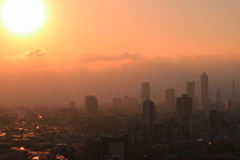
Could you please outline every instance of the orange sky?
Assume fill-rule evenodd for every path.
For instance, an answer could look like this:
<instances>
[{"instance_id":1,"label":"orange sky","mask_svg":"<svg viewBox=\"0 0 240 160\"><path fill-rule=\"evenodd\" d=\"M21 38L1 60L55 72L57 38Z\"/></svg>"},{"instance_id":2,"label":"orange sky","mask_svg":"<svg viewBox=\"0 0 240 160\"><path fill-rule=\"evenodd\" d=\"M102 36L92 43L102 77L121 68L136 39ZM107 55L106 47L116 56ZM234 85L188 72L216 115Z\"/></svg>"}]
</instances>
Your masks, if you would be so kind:
<instances>
[{"instance_id":1,"label":"orange sky","mask_svg":"<svg viewBox=\"0 0 240 160\"><path fill-rule=\"evenodd\" d=\"M166 68L166 72L171 71L181 66L191 65L194 73L191 78L198 79L198 75L204 70L214 73L221 64L228 64L229 70L235 67L239 68L238 64L240 51L240 20L240 0L203 0L199 1L191 0L124 0L118 1L106 0L102 1L96 0L50 0L52 1L42 0L48 9L48 15L46 23L39 31L31 35L19 36L13 34L7 31L1 25L0 36L0 41L1 65L0 72L4 75L12 74L12 80L5 78L2 84L10 82L16 86L20 86L24 82L26 77L30 77L34 74L45 74L56 75L48 85L52 84L52 81L56 81L66 88L80 85L74 85L78 79L75 75L81 73L82 77L97 77L101 72L106 77L111 77L111 74L118 72L129 72L125 75L137 75L129 81L128 85L136 84L146 80L151 81L157 81L158 77L154 78L154 75L158 75L160 71L162 75L167 74L160 67ZM97 94L100 92L85 88L83 92ZM128 91L138 97L138 85L136 85L135 91ZM77 97L78 91L69 91L73 97ZM15 81L17 74L20 79L18 85ZM113 78L112 82L120 83L122 81ZM124 91L119 90L119 94L129 94ZM28 100L16 100L16 102L25 102ZM100 84L98 86L96 90L101 90ZM145 69L146 74L139 71ZM107 94L101 98L106 99ZM70 84L72 79L75 79L72 84ZM149 78L143 77L148 74ZM69 79L65 79L68 74ZM184 81L189 80L185 77ZM166 87L162 87L158 89L163 89ZM84 79L82 83L84 86Z\"/></svg>"},{"instance_id":2,"label":"orange sky","mask_svg":"<svg viewBox=\"0 0 240 160\"><path fill-rule=\"evenodd\" d=\"M132 53L151 54L159 55L166 54L176 55L177 54L222 54L234 52L239 52L240 20L240 10L239 12L240 2L237 0L231 0L227 1L223 0L206 0L198 1L186 0L182 1L174 0L165 1L145 0L134 0L110 1L112 0L98 1L97 0L89 1L85 0L75 1L56 0L50 1L43 0L48 10L48 18L47 25L44 26L41 31L31 36L17 37L1 29L1 44L7 51L11 51L12 45L16 46L16 52L24 52L31 49L39 48L43 48L48 51L50 55L63 55L70 51L75 56L82 54L92 54L96 53L107 54L118 54L126 52Z\"/></svg>"}]
</instances>

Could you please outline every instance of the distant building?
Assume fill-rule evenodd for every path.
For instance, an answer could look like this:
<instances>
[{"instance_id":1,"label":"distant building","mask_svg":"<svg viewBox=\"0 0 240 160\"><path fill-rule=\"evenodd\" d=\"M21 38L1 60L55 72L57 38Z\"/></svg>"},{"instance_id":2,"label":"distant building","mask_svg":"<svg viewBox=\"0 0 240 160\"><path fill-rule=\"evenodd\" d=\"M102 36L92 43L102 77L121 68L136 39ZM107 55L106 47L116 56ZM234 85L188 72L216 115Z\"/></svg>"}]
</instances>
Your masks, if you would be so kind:
<instances>
[{"instance_id":1,"label":"distant building","mask_svg":"<svg viewBox=\"0 0 240 160\"><path fill-rule=\"evenodd\" d=\"M165 101L167 109L167 111L174 112L176 112L176 102L175 89L166 89L165 92Z\"/></svg>"},{"instance_id":2,"label":"distant building","mask_svg":"<svg viewBox=\"0 0 240 160\"><path fill-rule=\"evenodd\" d=\"M125 95L123 99L123 104L127 106L131 105L135 104L133 105L138 105L138 98L133 97Z\"/></svg>"},{"instance_id":3,"label":"distant building","mask_svg":"<svg viewBox=\"0 0 240 160\"><path fill-rule=\"evenodd\" d=\"M146 102L145 101L150 99L150 83L148 82L144 82L143 84L142 82L141 93L142 103Z\"/></svg>"},{"instance_id":4,"label":"distant building","mask_svg":"<svg viewBox=\"0 0 240 160\"><path fill-rule=\"evenodd\" d=\"M193 103L192 103L194 107L196 105L196 101L195 98L196 100L195 89L195 82L193 81L191 82L187 82L187 95L192 98Z\"/></svg>"},{"instance_id":5,"label":"distant building","mask_svg":"<svg viewBox=\"0 0 240 160\"><path fill-rule=\"evenodd\" d=\"M117 157L118 159L119 160L124 160L126 156L126 149L125 144L126 142L125 137L121 136L122 137L102 137L103 145L103 149L105 153L106 157L111 158L109 157L113 158L113 156Z\"/></svg>"},{"instance_id":6,"label":"distant building","mask_svg":"<svg viewBox=\"0 0 240 160\"><path fill-rule=\"evenodd\" d=\"M133 111L139 110L142 108L140 107L139 106L138 98L128 96L124 96L123 101L123 105L128 109L126 110Z\"/></svg>"},{"instance_id":7,"label":"distant building","mask_svg":"<svg viewBox=\"0 0 240 160\"><path fill-rule=\"evenodd\" d=\"M98 101L96 96L89 96L91 95L85 97L85 102L86 112L88 116L95 116L97 114L98 110Z\"/></svg>"},{"instance_id":8,"label":"distant building","mask_svg":"<svg viewBox=\"0 0 240 160\"><path fill-rule=\"evenodd\" d=\"M139 105L138 100L137 98L131 97L130 97L127 102L126 105L130 107L137 107Z\"/></svg>"},{"instance_id":9,"label":"distant building","mask_svg":"<svg viewBox=\"0 0 240 160\"><path fill-rule=\"evenodd\" d=\"M208 83L208 75L205 74L207 73L203 73L201 76L201 102L204 108L206 109L207 106L210 100L209 99L209 90L208 86L209 88Z\"/></svg>"},{"instance_id":10,"label":"distant building","mask_svg":"<svg viewBox=\"0 0 240 160\"><path fill-rule=\"evenodd\" d=\"M83 143L81 147L82 152L80 152L79 156L75 159L82 160L94 160L98 159L101 160L105 160L104 151L103 153L104 147L102 143L102 139L101 141L98 137L93 137L91 138L87 138Z\"/></svg>"},{"instance_id":11,"label":"distant building","mask_svg":"<svg viewBox=\"0 0 240 160\"><path fill-rule=\"evenodd\" d=\"M69 104L69 108L76 108L76 102L74 101L70 101Z\"/></svg>"},{"instance_id":12,"label":"distant building","mask_svg":"<svg viewBox=\"0 0 240 160\"><path fill-rule=\"evenodd\" d=\"M132 160L139 159L141 155L141 140L138 138L142 137L138 134L136 133L127 133L127 134L116 136L101 136L102 144L102 145L101 149L103 150L103 154L106 160Z\"/></svg>"},{"instance_id":13,"label":"distant building","mask_svg":"<svg viewBox=\"0 0 240 160\"><path fill-rule=\"evenodd\" d=\"M210 112L209 121L210 119L211 128L218 129L222 128L222 124L224 117L224 112L220 112L215 110L211 110Z\"/></svg>"},{"instance_id":14,"label":"distant building","mask_svg":"<svg viewBox=\"0 0 240 160\"><path fill-rule=\"evenodd\" d=\"M156 118L156 108L154 104L151 100L146 100L143 104L143 117L144 123L147 127L148 129L151 128L152 124L153 126L154 121Z\"/></svg>"},{"instance_id":15,"label":"distant building","mask_svg":"<svg viewBox=\"0 0 240 160\"><path fill-rule=\"evenodd\" d=\"M187 95L188 94L183 94L182 97L178 97L177 100L177 117L184 119L189 119L192 115L192 98Z\"/></svg>"},{"instance_id":16,"label":"distant building","mask_svg":"<svg viewBox=\"0 0 240 160\"><path fill-rule=\"evenodd\" d=\"M120 98L113 98L113 107L116 108L122 108L123 106L123 102L122 98L118 97Z\"/></svg>"}]
</instances>

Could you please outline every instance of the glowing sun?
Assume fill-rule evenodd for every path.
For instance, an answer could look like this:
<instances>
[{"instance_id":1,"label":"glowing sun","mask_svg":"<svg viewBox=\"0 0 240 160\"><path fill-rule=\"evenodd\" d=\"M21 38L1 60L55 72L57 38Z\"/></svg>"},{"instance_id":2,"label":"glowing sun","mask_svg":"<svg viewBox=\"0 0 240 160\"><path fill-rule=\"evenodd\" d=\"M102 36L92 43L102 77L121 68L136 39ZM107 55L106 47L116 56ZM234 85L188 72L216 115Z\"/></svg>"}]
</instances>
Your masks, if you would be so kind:
<instances>
[{"instance_id":1,"label":"glowing sun","mask_svg":"<svg viewBox=\"0 0 240 160\"><path fill-rule=\"evenodd\" d=\"M45 6L41 0L5 0L2 5L1 8L1 18L2 22L7 29L14 33L21 34L27 34L32 33L38 29L43 25L45 20L46 14Z\"/></svg>"}]
</instances>

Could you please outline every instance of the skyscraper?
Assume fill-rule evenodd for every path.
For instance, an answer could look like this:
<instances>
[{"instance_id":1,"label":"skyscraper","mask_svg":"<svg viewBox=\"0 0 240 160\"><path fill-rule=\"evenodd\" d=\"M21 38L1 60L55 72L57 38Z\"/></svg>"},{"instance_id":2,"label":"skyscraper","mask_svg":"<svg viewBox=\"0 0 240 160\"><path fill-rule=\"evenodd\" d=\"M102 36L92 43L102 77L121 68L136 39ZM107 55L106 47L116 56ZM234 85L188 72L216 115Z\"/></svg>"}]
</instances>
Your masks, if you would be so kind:
<instances>
[{"instance_id":1,"label":"skyscraper","mask_svg":"<svg viewBox=\"0 0 240 160\"><path fill-rule=\"evenodd\" d=\"M205 71L201 76L201 102L203 106L203 107L207 107L207 105L209 102L209 96L208 81L208 75L206 75Z\"/></svg>"},{"instance_id":2,"label":"skyscraper","mask_svg":"<svg viewBox=\"0 0 240 160\"><path fill-rule=\"evenodd\" d=\"M143 104L143 117L144 123L147 127L148 129L152 126L154 121L156 118L156 108L154 104L151 100L146 100Z\"/></svg>"},{"instance_id":3,"label":"skyscraper","mask_svg":"<svg viewBox=\"0 0 240 160\"><path fill-rule=\"evenodd\" d=\"M189 119L192 115L192 98L187 95L188 94L183 94L182 97L178 97L177 100L177 116L180 118L185 119Z\"/></svg>"},{"instance_id":4,"label":"skyscraper","mask_svg":"<svg viewBox=\"0 0 240 160\"><path fill-rule=\"evenodd\" d=\"M88 95L89 96L85 96L85 103L86 111L87 115L91 117L96 115L98 111L98 101L96 96L92 96Z\"/></svg>"},{"instance_id":5,"label":"skyscraper","mask_svg":"<svg viewBox=\"0 0 240 160\"><path fill-rule=\"evenodd\" d=\"M193 81L191 82L187 82L187 95L192 98L193 103L192 103L194 107L195 105L195 82Z\"/></svg>"},{"instance_id":6,"label":"skyscraper","mask_svg":"<svg viewBox=\"0 0 240 160\"><path fill-rule=\"evenodd\" d=\"M165 101L167 109L167 111L174 112L176 112L176 102L175 89L166 89L165 92Z\"/></svg>"},{"instance_id":7,"label":"skyscraper","mask_svg":"<svg viewBox=\"0 0 240 160\"><path fill-rule=\"evenodd\" d=\"M142 83L141 93L142 92L141 94L142 102L143 104L145 101L150 99L150 83L149 82L146 82Z\"/></svg>"}]
</instances>

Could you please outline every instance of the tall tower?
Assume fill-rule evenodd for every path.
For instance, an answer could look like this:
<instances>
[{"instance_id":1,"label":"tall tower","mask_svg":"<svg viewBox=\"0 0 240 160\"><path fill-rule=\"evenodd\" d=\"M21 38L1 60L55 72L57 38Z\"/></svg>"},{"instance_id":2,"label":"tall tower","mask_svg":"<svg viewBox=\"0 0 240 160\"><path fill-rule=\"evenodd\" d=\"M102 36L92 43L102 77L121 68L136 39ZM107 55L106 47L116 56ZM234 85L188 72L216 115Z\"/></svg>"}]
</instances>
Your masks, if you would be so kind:
<instances>
[{"instance_id":1,"label":"tall tower","mask_svg":"<svg viewBox=\"0 0 240 160\"><path fill-rule=\"evenodd\" d=\"M192 103L194 107L196 103L195 100L195 82L193 81L191 82L187 82L187 95L192 98L193 103Z\"/></svg>"},{"instance_id":2,"label":"tall tower","mask_svg":"<svg viewBox=\"0 0 240 160\"><path fill-rule=\"evenodd\" d=\"M209 101L209 95L208 80L208 75L206 75L205 71L201 76L201 102L204 107L206 107Z\"/></svg>"},{"instance_id":3,"label":"tall tower","mask_svg":"<svg viewBox=\"0 0 240 160\"><path fill-rule=\"evenodd\" d=\"M156 118L156 108L154 104L151 100L146 100L143 104L143 117L144 123L147 127L149 130L150 128L153 124L153 123Z\"/></svg>"},{"instance_id":4,"label":"tall tower","mask_svg":"<svg viewBox=\"0 0 240 160\"><path fill-rule=\"evenodd\" d=\"M92 117L97 115L98 109L98 101L96 96L92 96L88 95L89 96L85 96L85 102L86 112L88 116Z\"/></svg>"},{"instance_id":5,"label":"tall tower","mask_svg":"<svg viewBox=\"0 0 240 160\"><path fill-rule=\"evenodd\" d=\"M188 94L183 94L182 97L178 97L177 100L177 115L179 118L188 119L192 116L192 98L187 95Z\"/></svg>"},{"instance_id":6,"label":"tall tower","mask_svg":"<svg viewBox=\"0 0 240 160\"><path fill-rule=\"evenodd\" d=\"M175 89L166 89L165 92L165 101L167 109L167 111L174 112L176 112L176 102Z\"/></svg>"},{"instance_id":7,"label":"tall tower","mask_svg":"<svg viewBox=\"0 0 240 160\"><path fill-rule=\"evenodd\" d=\"M143 104L145 101L150 99L150 83L149 82L146 82L142 83L141 93L142 92L141 94L142 102Z\"/></svg>"}]
</instances>

